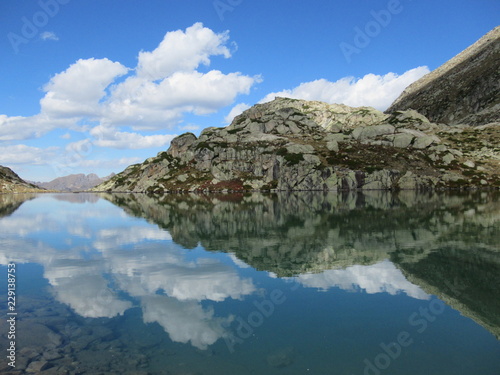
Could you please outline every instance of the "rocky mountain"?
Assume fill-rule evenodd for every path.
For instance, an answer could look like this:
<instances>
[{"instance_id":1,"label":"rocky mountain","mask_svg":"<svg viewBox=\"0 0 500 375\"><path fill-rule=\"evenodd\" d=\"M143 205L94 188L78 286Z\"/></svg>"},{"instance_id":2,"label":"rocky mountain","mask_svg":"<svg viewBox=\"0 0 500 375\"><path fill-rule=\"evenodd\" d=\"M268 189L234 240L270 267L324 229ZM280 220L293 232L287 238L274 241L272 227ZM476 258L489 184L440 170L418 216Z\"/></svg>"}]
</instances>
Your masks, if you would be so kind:
<instances>
[{"instance_id":1,"label":"rocky mountain","mask_svg":"<svg viewBox=\"0 0 500 375\"><path fill-rule=\"evenodd\" d=\"M46 191L33 184L27 182L23 180L14 172L9 168L0 166L0 193L14 193L35 192Z\"/></svg>"},{"instance_id":2,"label":"rocky mountain","mask_svg":"<svg viewBox=\"0 0 500 375\"><path fill-rule=\"evenodd\" d=\"M418 111L434 122L440 122L450 124L482 125L493 122L500 122L500 25L487 34L474 44L435 70L409 86L391 106L386 113L411 109Z\"/></svg>"},{"instance_id":3,"label":"rocky mountain","mask_svg":"<svg viewBox=\"0 0 500 375\"><path fill-rule=\"evenodd\" d=\"M235 118L226 128L207 128L197 137L189 132L172 140L170 148L140 164L130 166L121 173L93 189L97 191L143 192L158 193L176 191L294 190L415 189L478 187L499 187L500 149L500 123L476 127L464 125L458 127L432 123L424 116L412 110L386 114L369 107L352 108L347 106L284 98L277 98L272 102L256 105Z\"/></svg>"},{"instance_id":4,"label":"rocky mountain","mask_svg":"<svg viewBox=\"0 0 500 375\"><path fill-rule=\"evenodd\" d=\"M114 176L114 173L109 176L102 178L99 177L95 174L74 174L62 177L59 177L49 182L35 182L36 185L46 189L61 191L80 191L87 190L96 186L106 181L110 178Z\"/></svg>"}]
</instances>

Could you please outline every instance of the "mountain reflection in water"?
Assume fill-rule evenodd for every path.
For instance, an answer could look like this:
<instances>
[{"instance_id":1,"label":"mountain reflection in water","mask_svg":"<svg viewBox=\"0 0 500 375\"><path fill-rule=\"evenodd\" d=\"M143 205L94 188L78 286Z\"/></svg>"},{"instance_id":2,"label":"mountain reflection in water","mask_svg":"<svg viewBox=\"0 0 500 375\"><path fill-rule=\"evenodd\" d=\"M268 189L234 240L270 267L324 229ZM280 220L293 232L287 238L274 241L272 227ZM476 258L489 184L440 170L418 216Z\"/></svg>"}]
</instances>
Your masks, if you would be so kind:
<instances>
[{"instance_id":1,"label":"mountain reflection in water","mask_svg":"<svg viewBox=\"0 0 500 375\"><path fill-rule=\"evenodd\" d=\"M500 334L500 205L498 192L474 192L458 194L402 192L329 193L232 194L210 195L182 194L157 197L140 194L82 194L0 197L0 263L36 263L41 265L53 298L84 318L113 318L139 308L144 323L158 323L173 342L186 343L203 350L229 335L236 313L220 304L261 295L262 288L246 269L258 270L272 279L280 279L320 291L336 288L350 292L402 294L417 300L427 300L435 295L462 314L471 318L499 338Z\"/></svg>"}]
</instances>

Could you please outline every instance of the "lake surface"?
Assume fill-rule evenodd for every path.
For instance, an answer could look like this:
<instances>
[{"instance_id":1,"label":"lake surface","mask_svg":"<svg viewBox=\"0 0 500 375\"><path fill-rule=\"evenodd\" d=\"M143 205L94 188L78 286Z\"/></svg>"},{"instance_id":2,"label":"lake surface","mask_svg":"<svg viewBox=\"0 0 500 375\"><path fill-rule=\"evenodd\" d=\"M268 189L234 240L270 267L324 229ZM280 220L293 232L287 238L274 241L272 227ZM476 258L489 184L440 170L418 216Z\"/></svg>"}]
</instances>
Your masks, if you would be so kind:
<instances>
[{"instance_id":1,"label":"lake surface","mask_svg":"<svg viewBox=\"0 0 500 375\"><path fill-rule=\"evenodd\" d=\"M500 374L500 196L498 192L474 192L459 194L402 192L400 193L303 193L219 195L169 195L158 197L128 194L74 194L0 195L0 306L2 315L0 372L55 374L326 374L367 375L392 374L417 375ZM15 345L15 369L8 365L13 360L5 357L12 340ZM15 295L15 304L8 304L8 291ZM15 286L7 281L15 269Z\"/></svg>"}]
</instances>

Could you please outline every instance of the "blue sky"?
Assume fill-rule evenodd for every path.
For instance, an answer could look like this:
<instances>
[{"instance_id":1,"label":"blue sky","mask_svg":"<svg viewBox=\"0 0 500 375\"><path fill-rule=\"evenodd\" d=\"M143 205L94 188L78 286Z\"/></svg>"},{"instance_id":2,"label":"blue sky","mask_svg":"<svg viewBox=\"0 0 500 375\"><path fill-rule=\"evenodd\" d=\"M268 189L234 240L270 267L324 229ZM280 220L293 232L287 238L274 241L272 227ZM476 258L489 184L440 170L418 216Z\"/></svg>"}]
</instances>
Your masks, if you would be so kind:
<instances>
[{"instance_id":1,"label":"blue sky","mask_svg":"<svg viewBox=\"0 0 500 375\"><path fill-rule=\"evenodd\" d=\"M168 148L171 138L189 130L196 135L207 126L225 126L231 117L248 107L279 95L358 106L367 105L383 110L412 82L456 55L500 23L500 2L496 0L340 0L336 1L274 0L150 0L146 1L132 0L1 0L0 10L0 164L11 168L23 178L36 181L47 181L63 175L78 173L96 173L101 176L120 171L130 164L140 162Z\"/></svg>"}]
</instances>

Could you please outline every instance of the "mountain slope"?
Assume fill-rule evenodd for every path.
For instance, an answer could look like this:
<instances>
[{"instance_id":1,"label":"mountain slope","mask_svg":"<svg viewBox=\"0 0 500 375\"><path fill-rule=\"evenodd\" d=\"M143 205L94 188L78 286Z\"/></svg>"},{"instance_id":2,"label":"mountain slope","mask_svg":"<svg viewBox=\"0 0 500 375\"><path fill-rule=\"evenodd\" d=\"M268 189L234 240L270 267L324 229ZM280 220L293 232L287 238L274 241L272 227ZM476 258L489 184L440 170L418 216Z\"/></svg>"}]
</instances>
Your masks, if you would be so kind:
<instances>
[{"instance_id":1,"label":"mountain slope","mask_svg":"<svg viewBox=\"0 0 500 375\"><path fill-rule=\"evenodd\" d=\"M49 182L35 182L36 185L46 189L61 191L78 191L87 190L96 186L106 181L110 178L114 176L114 174L103 178L99 178L96 174L73 174L66 176L57 178Z\"/></svg>"},{"instance_id":2,"label":"mountain slope","mask_svg":"<svg viewBox=\"0 0 500 375\"><path fill-rule=\"evenodd\" d=\"M498 175L500 156L497 146L500 142L500 127L495 125L476 128L463 126L458 133L456 128L431 123L423 116L414 111L398 112L392 115L386 115L372 108L364 107L358 108L277 97L273 102L256 105L235 118L227 128L207 128L198 137L188 132L174 139L168 151L162 152L140 164L134 165L92 190L99 191L151 192L160 193L171 191L278 190L424 189L475 186L500 186Z\"/></svg>"},{"instance_id":3,"label":"mountain slope","mask_svg":"<svg viewBox=\"0 0 500 375\"><path fill-rule=\"evenodd\" d=\"M6 167L0 166L0 193L10 193L33 192L40 192L45 190L38 187L23 180L15 173L10 169Z\"/></svg>"},{"instance_id":4,"label":"mountain slope","mask_svg":"<svg viewBox=\"0 0 500 375\"><path fill-rule=\"evenodd\" d=\"M500 26L487 34L471 46L435 70L410 85L388 109L386 113L404 110L413 109L428 117L431 121L450 124L460 124L479 125L500 121Z\"/></svg>"}]
</instances>

